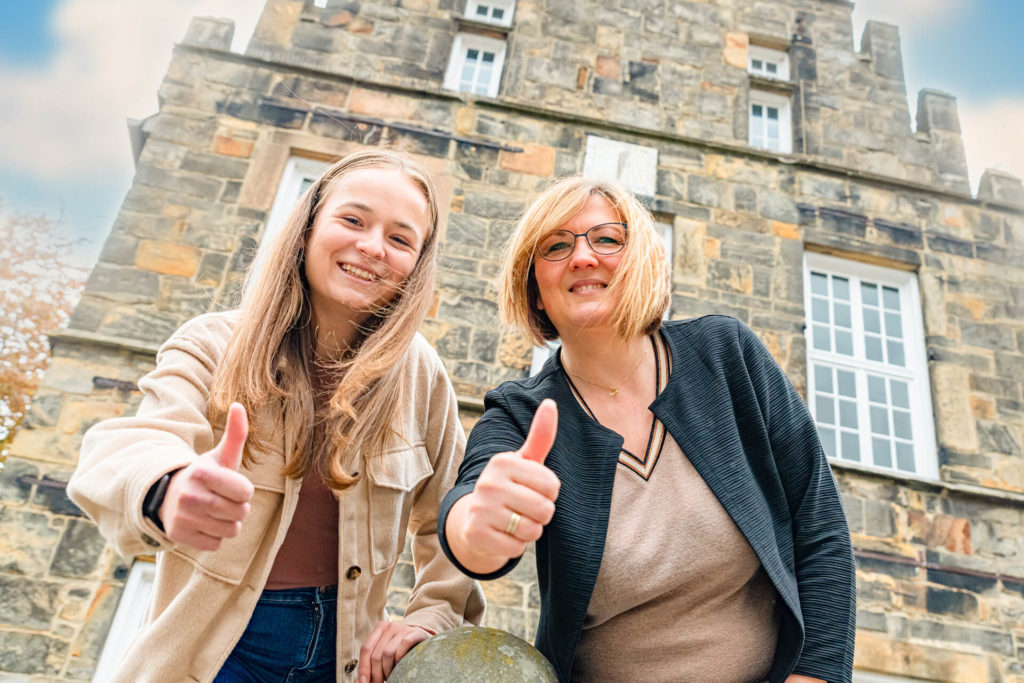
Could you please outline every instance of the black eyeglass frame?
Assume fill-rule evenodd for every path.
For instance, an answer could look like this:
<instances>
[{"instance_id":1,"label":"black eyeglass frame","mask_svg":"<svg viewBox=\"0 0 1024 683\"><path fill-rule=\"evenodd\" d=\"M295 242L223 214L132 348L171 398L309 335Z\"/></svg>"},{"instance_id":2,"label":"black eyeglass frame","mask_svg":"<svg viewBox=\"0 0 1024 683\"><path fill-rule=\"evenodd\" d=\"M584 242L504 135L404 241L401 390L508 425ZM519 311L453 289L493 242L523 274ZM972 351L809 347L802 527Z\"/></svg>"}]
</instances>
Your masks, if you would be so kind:
<instances>
[{"instance_id":1,"label":"black eyeglass frame","mask_svg":"<svg viewBox=\"0 0 1024 683\"><path fill-rule=\"evenodd\" d=\"M558 262L567 259L574 253L577 239L582 236L585 240L589 248L596 253L603 255L610 255L620 252L626 245L628 238L628 225L624 222L616 222L612 221L599 224L592 226L582 233L575 233L569 230L561 229L552 234L560 232L573 235L573 242L572 246L564 256L560 258L549 258L540 253L540 240L537 244L536 253L543 259L550 262ZM592 230L609 225L617 225L622 227L623 231L623 238L622 243L619 248L613 251L601 251L594 247L593 243L589 240L589 234Z\"/></svg>"}]
</instances>

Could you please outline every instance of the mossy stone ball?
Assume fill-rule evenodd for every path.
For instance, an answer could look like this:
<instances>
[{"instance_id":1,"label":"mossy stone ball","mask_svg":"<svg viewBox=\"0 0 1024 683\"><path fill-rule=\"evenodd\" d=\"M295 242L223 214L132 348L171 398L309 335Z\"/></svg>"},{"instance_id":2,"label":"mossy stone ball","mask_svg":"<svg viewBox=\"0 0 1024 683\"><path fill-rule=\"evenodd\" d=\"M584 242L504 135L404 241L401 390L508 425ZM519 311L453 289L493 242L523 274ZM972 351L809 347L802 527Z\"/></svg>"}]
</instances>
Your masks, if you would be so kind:
<instances>
[{"instance_id":1,"label":"mossy stone ball","mask_svg":"<svg viewBox=\"0 0 1024 683\"><path fill-rule=\"evenodd\" d=\"M554 668L538 650L524 640L498 629L469 626L446 631L420 643L401 659L388 678L389 683L558 683Z\"/></svg>"}]
</instances>

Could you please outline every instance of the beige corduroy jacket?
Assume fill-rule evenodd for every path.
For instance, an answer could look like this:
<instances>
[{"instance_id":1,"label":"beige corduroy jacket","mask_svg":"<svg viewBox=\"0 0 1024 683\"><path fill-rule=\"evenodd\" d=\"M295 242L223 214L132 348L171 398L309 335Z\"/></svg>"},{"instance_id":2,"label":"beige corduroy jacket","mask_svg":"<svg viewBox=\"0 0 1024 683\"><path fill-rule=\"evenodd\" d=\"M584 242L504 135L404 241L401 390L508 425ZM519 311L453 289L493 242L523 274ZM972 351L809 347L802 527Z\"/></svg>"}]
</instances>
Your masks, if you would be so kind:
<instances>
[{"instance_id":1,"label":"beige corduroy jacket","mask_svg":"<svg viewBox=\"0 0 1024 683\"><path fill-rule=\"evenodd\" d=\"M203 315L185 324L158 352L156 368L139 382L144 396L136 417L112 419L94 426L85 436L77 469L67 491L122 556L157 553L157 575L144 627L132 643L119 670L117 681L211 681L244 631L294 513L302 481L285 477L282 470L292 440L281 416L271 409L250 416L250 427L279 437L265 453L254 449L256 463L239 470L256 485L251 510L238 537L226 540L218 551L199 551L173 542L142 514L142 502L150 487L166 473L182 467L217 444L222 432L210 426L204 415L214 369L226 350L238 312ZM479 584L463 576L442 554L437 540L436 517L439 501L454 483L465 445L454 392L434 349L418 334L408 350L403 378L408 384L402 426L409 443L376 458L352 457L351 471L366 469L358 484L341 495L339 502L338 681L354 680L361 642L385 615L388 585L409 530L417 576L404 621L437 632L481 620L485 603Z\"/></svg>"}]
</instances>

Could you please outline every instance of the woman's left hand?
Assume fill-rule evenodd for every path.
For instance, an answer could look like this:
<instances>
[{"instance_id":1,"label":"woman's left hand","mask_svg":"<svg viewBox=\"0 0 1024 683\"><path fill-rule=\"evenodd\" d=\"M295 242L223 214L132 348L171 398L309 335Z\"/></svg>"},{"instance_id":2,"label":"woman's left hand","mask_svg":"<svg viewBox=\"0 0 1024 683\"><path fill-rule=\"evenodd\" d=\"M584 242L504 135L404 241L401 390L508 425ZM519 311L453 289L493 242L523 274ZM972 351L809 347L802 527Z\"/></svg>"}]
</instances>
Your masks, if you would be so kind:
<instances>
[{"instance_id":1,"label":"woman's left hand","mask_svg":"<svg viewBox=\"0 0 1024 683\"><path fill-rule=\"evenodd\" d=\"M429 638L433 635L423 627L382 620L362 644L359 660L359 683L383 683L387 679L396 663L415 645Z\"/></svg>"}]
</instances>

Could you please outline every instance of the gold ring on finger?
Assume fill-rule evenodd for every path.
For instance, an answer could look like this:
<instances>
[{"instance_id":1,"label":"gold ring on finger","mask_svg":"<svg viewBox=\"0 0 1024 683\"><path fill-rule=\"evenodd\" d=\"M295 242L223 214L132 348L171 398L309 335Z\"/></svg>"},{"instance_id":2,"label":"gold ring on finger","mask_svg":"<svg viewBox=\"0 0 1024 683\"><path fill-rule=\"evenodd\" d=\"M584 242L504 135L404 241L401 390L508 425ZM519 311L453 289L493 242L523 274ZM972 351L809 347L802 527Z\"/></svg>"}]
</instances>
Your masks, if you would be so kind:
<instances>
[{"instance_id":1,"label":"gold ring on finger","mask_svg":"<svg viewBox=\"0 0 1024 683\"><path fill-rule=\"evenodd\" d=\"M516 512L512 512L509 520L505 530L506 534L514 536L521 518L520 514Z\"/></svg>"}]
</instances>

